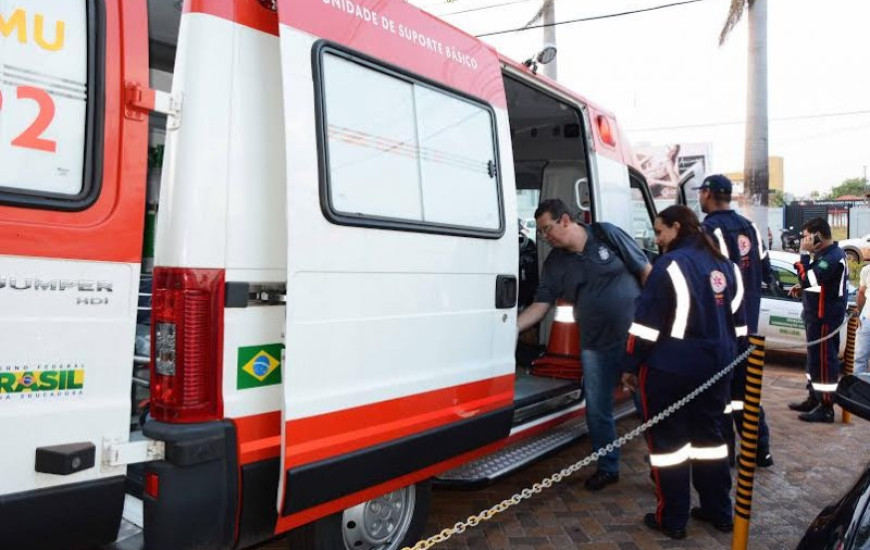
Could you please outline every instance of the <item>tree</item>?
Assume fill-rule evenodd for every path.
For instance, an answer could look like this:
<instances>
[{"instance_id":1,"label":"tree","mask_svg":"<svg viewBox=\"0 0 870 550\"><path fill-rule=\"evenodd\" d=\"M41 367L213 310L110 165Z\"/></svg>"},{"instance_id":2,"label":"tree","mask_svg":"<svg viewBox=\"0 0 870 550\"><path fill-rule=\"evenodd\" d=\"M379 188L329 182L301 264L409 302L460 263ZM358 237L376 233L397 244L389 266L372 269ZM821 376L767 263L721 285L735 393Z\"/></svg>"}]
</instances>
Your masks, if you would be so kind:
<instances>
[{"instance_id":1,"label":"tree","mask_svg":"<svg viewBox=\"0 0 870 550\"><path fill-rule=\"evenodd\" d=\"M767 77L767 0L732 0L727 19L720 35L720 46L747 11L749 27L747 91L747 114L744 167L744 180L749 197L750 215L763 233L767 231L768 223L767 213L769 182L768 148Z\"/></svg>"},{"instance_id":2,"label":"tree","mask_svg":"<svg viewBox=\"0 0 870 550\"><path fill-rule=\"evenodd\" d=\"M833 199L847 195L855 195L863 198L866 193L870 192L870 188L868 188L868 181L865 177L848 178L840 184L833 187L829 194L825 197Z\"/></svg>"},{"instance_id":3,"label":"tree","mask_svg":"<svg viewBox=\"0 0 870 550\"><path fill-rule=\"evenodd\" d=\"M778 190L774 190L769 193L769 206L774 207L782 207L786 204L786 199L784 193Z\"/></svg>"}]
</instances>

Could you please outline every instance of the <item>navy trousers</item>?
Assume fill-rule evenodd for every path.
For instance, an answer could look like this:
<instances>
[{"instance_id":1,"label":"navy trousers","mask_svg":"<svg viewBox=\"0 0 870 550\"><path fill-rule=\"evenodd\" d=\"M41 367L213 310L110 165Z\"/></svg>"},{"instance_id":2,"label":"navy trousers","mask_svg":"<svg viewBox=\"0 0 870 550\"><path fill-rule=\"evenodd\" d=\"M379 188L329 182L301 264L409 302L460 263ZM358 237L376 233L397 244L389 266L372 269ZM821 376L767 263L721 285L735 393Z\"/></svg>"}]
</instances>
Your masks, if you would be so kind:
<instances>
[{"instance_id":1,"label":"navy trousers","mask_svg":"<svg viewBox=\"0 0 870 550\"><path fill-rule=\"evenodd\" d=\"M656 484L657 505L656 516L658 523L669 529L684 529L688 521L690 506L690 481L698 493L701 506L707 516L718 522L727 522L731 520L732 506L730 497L731 479L725 440L722 433L723 411L730 398L731 378L727 376L651 429L647 434L653 478ZM652 369L644 365L640 371L641 398L646 421L661 412L699 386L705 380Z\"/></svg>"},{"instance_id":2,"label":"navy trousers","mask_svg":"<svg viewBox=\"0 0 870 550\"><path fill-rule=\"evenodd\" d=\"M840 338L839 331L828 340L808 347L807 356L807 371L813 391L817 399L827 406L831 406L833 402L834 385L838 382L840 373L840 366L838 355ZM806 333L808 343L829 335L832 331L837 330L842 323L843 316L838 319L813 319L805 320Z\"/></svg>"}]
</instances>

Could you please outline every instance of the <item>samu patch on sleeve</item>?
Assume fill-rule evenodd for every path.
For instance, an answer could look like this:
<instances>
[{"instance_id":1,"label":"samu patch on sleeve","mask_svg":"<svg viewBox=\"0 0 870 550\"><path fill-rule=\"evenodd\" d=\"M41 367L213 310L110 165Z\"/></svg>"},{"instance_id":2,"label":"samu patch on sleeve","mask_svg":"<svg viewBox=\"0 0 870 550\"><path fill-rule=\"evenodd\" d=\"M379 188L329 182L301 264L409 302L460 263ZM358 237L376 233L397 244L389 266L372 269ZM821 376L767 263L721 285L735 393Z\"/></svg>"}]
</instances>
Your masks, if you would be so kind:
<instances>
[{"instance_id":1,"label":"samu patch on sleeve","mask_svg":"<svg viewBox=\"0 0 870 550\"><path fill-rule=\"evenodd\" d=\"M818 267L821 269L827 269L829 266L828 262L825 260L823 259L818 262Z\"/></svg>"}]
</instances>

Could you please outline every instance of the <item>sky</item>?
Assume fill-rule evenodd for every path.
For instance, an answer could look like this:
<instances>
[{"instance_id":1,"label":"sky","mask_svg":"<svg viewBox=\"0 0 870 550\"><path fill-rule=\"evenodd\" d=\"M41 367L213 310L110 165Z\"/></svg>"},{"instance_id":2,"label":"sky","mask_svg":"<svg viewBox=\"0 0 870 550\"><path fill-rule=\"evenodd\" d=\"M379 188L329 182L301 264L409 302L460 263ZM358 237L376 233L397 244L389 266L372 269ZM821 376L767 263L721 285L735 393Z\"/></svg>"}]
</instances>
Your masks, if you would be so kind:
<instances>
[{"instance_id":1,"label":"sky","mask_svg":"<svg viewBox=\"0 0 870 550\"><path fill-rule=\"evenodd\" d=\"M730 0L705 0L692 4L619 17L556 26L558 81L614 113L634 145L704 142L712 143L712 172L742 172L745 131L748 26L745 16L721 48L717 40L728 11ZM804 197L814 190L824 193L847 178L863 177L870 166L870 41L865 37L870 19L870 3L866 0L768 0L768 94L770 125L769 155L785 157L785 192ZM541 0L409 0L473 35L521 27L536 13ZM556 21L623 12L667 4L679 0L556 0ZM519 61L530 57L542 46L543 29L534 29L483 38L503 53ZM454 13L498 4L508 4L464 13Z\"/></svg>"}]
</instances>

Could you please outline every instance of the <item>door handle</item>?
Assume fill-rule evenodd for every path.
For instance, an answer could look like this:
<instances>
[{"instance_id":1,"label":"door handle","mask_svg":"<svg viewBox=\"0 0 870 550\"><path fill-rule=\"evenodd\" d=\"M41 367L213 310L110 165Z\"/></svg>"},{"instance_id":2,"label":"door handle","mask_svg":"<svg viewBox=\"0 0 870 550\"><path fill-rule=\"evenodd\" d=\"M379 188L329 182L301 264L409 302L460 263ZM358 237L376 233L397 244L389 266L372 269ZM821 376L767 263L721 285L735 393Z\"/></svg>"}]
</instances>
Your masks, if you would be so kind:
<instances>
[{"instance_id":1,"label":"door handle","mask_svg":"<svg viewBox=\"0 0 870 550\"><path fill-rule=\"evenodd\" d=\"M517 299L517 278L513 275L498 275L496 279L495 298L495 307L498 309L507 309L512 308L516 305Z\"/></svg>"}]
</instances>

